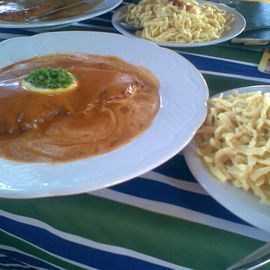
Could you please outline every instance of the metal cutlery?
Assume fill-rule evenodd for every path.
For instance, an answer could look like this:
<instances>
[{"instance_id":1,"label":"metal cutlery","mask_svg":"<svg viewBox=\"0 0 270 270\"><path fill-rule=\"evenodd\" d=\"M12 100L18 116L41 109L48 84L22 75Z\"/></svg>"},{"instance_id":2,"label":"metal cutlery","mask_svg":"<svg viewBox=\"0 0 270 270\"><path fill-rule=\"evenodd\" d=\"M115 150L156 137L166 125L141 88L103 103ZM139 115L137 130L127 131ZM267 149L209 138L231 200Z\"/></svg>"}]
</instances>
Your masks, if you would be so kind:
<instances>
[{"instance_id":1,"label":"metal cutlery","mask_svg":"<svg viewBox=\"0 0 270 270\"><path fill-rule=\"evenodd\" d=\"M143 27L142 26L138 26L126 23L122 21L119 21L118 24L123 28L126 30L131 32L135 32L143 29Z\"/></svg>"},{"instance_id":2,"label":"metal cutlery","mask_svg":"<svg viewBox=\"0 0 270 270\"><path fill-rule=\"evenodd\" d=\"M270 243L267 243L247 256L241 260L232 265L225 270L253 270L258 268L268 263L270 263Z\"/></svg>"}]
</instances>

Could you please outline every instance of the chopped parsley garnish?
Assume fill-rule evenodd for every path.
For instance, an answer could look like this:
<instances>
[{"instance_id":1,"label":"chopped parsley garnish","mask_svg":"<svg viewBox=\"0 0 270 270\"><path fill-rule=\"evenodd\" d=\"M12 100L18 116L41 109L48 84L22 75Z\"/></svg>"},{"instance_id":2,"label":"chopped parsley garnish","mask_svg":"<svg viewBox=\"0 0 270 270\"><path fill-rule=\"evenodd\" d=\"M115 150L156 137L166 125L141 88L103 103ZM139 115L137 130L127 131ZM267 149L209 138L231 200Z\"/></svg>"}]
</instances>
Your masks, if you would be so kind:
<instances>
[{"instance_id":1,"label":"chopped parsley garnish","mask_svg":"<svg viewBox=\"0 0 270 270\"><path fill-rule=\"evenodd\" d=\"M61 68L42 67L35 70L28 74L24 79L26 82L30 83L36 87L48 89L50 89L67 88L69 86L73 83L75 79L74 78L69 72L62 68Z\"/></svg>"}]
</instances>

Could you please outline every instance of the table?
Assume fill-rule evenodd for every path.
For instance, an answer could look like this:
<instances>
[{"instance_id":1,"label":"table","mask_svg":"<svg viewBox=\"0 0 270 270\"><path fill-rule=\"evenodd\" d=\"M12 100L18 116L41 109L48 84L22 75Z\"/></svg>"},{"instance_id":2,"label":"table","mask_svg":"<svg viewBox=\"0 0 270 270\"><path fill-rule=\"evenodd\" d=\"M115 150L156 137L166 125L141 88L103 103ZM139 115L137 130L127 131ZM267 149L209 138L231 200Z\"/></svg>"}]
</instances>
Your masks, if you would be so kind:
<instances>
[{"instance_id":1,"label":"table","mask_svg":"<svg viewBox=\"0 0 270 270\"><path fill-rule=\"evenodd\" d=\"M208 195L192 176L180 152L169 161L155 169L141 176L121 184L94 192L69 196L22 200L8 199L0 199L0 269L87 269L144 270L181 269L220 270L240 259L270 239L270 235L248 224L227 210ZM270 84L270 76L256 71L262 52L254 50L247 51L223 46L211 46L191 49L177 49L176 51L193 63L202 73L208 84L211 95L221 91L243 86L261 84ZM99 17L83 21L62 29L63 31L76 30L115 32L110 21L113 11ZM37 31L30 30L0 29L0 40L20 36L35 35ZM261 269L270 269L267 266Z\"/></svg>"}]
</instances>

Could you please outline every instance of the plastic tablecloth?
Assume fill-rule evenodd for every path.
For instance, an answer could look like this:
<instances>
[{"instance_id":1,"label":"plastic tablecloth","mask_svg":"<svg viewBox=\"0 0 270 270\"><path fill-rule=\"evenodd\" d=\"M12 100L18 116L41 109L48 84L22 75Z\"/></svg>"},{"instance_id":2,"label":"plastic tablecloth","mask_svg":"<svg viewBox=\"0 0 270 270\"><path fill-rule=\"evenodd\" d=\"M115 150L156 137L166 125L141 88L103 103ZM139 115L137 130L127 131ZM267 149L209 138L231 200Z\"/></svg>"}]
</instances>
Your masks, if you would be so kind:
<instances>
[{"instance_id":1,"label":"plastic tablecloth","mask_svg":"<svg viewBox=\"0 0 270 270\"><path fill-rule=\"evenodd\" d=\"M69 269L157 270L174 269L222 270L270 240L270 234L252 226L231 213L212 198L194 178L189 170L181 153L179 153L161 166L138 177L118 185L93 192L76 195L33 199L0 199L0 269L48 269L52 270ZM258 72L257 67L262 54L261 50L246 50L229 47L221 45L187 49L174 49L180 54L196 66L203 75L209 87L210 95L229 89L244 86L260 84L270 84L270 75ZM98 17L82 21L61 29L61 31L78 30L116 32L110 22L114 10ZM0 40L37 34L39 31L23 29L0 29ZM0 62L1 56L4 52L0 50ZM270 269L266 266L262 269Z\"/></svg>"}]
</instances>

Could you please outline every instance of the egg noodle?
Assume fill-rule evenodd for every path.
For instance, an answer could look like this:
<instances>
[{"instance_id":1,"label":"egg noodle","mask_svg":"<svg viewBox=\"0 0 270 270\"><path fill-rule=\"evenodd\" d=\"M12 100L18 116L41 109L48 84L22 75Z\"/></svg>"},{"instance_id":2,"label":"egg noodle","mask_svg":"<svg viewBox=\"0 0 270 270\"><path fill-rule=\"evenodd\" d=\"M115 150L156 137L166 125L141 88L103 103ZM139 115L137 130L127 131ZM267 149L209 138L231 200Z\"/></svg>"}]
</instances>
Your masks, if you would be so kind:
<instances>
[{"instance_id":1,"label":"egg noodle","mask_svg":"<svg viewBox=\"0 0 270 270\"><path fill-rule=\"evenodd\" d=\"M143 27L143 31L137 31L136 34L137 35L150 40L162 42L178 42L182 43L201 42L208 41L220 38L224 32L228 31L234 20L234 16L219 8L213 4L207 3L200 4L194 0L142 0L137 5L133 4L129 5L125 21L130 24Z\"/></svg>"},{"instance_id":2,"label":"egg noodle","mask_svg":"<svg viewBox=\"0 0 270 270\"><path fill-rule=\"evenodd\" d=\"M210 171L222 182L228 181L236 187L241 188L246 191L250 191L259 196L262 202L270 202L270 93L262 93L259 91L255 92L241 93L234 92L229 96L223 99L222 97L210 99L208 103L208 113L207 118L195 137L197 145L197 154L202 157Z\"/></svg>"}]
</instances>

